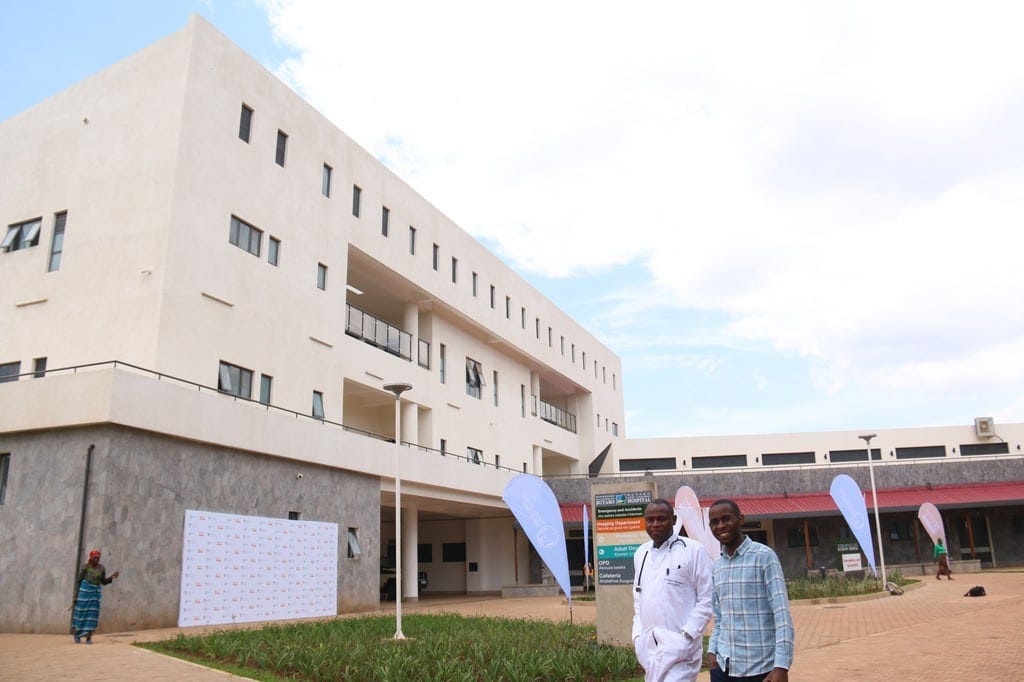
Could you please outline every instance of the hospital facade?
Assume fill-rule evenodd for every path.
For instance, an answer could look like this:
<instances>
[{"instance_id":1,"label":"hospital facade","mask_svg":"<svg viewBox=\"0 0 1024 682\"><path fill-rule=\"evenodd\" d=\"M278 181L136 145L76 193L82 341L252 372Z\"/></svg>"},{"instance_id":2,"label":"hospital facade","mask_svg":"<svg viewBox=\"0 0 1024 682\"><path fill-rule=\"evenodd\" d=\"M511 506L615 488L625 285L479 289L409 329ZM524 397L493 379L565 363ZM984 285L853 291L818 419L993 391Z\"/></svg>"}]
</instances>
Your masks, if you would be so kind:
<instances>
[{"instance_id":1,"label":"hospital facade","mask_svg":"<svg viewBox=\"0 0 1024 682\"><path fill-rule=\"evenodd\" d=\"M546 478L560 500L572 548L581 543L580 515L591 484L654 476L664 497L689 484L703 498L741 496L752 528L783 554L788 574L834 559L829 543L841 534L836 511L819 498L838 470L865 481L867 454L858 460L856 433L627 440L621 361L612 351L208 23L195 16L187 27L0 124L0 221L0 542L0 631L63 632L81 551L99 546L109 567L122 573L103 609L102 627L108 631L174 626L178 613L184 514L190 510L334 523L339 527L337 596L340 613L378 608L396 559L396 522L401 524L403 595L499 592L503 586L544 581L544 571L501 499L503 485L524 471ZM901 536L921 490L947 492L951 545L964 552L955 527L965 515L973 534L967 549L988 564L1024 563L1023 424L996 425L993 434L979 434L973 425L879 432L877 474L884 519ZM411 385L397 400L386 385ZM395 488L400 477L403 504L396 514ZM582 558L569 560L578 579Z\"/></svg>"}]
</instances>

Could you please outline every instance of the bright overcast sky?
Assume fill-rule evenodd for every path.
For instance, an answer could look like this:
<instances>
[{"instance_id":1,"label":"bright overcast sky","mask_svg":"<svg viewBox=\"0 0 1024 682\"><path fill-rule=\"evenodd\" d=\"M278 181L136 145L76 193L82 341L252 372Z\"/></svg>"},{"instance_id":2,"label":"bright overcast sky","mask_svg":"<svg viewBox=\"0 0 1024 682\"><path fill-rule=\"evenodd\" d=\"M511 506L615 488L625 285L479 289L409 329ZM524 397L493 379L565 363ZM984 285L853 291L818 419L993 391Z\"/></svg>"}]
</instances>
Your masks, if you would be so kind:
<instances>
[{"instance_id":1,"label":"bright overcast sky","mask_svg":"<svg viewBox=\"0 0 1024 682\"><path fill-rule=\"evenodd\" d=\"M185 24L190 11L203 15L612 348L623 359L627 435L635 437L859 429L972 423L977 415L1024 422L1024 267L1020 231L1024 209L1024 11L1012 3L859 3L531 2L353 2L337 0L223 0L159 2L26 2L15 2L3 28L0 119L8 117Z\"/></svg>"}]
</instances>

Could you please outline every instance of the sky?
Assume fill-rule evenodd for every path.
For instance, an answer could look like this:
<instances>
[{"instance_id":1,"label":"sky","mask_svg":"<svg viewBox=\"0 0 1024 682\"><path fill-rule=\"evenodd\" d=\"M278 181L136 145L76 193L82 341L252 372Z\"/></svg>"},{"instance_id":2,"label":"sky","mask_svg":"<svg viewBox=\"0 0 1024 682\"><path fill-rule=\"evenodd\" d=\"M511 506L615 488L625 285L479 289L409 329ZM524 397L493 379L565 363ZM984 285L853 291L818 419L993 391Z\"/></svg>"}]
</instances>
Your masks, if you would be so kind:
<instances>
[{"instance_id":1,"label":"sky","mask_svg":"<svg viewBox=\"0 0 1024 682\"><path fill-rule=\"evenodd\" d=\"M185 26L191 12L202 15L612 349L622 359L626 436L637 438L846 430L969 424L982 415L1004 422L1024 422L1024 273L1021 229L1024 205L1024 8L1006 2L640 2L627 6L605 2L352 2L348 0L154 0L150 2L6 0L0 32L0 121Z\"/></svg>"}]
</instances>

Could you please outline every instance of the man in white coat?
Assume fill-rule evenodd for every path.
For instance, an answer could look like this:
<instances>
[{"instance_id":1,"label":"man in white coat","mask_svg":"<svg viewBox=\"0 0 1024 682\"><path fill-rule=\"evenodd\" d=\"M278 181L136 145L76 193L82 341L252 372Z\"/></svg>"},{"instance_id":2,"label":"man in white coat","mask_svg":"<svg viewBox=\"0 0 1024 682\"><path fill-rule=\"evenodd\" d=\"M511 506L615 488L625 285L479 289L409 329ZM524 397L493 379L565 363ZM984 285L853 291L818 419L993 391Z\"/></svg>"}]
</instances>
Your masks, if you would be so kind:
<instances>
[{"instance_id":1,"label":"man in white coat","mask_svg":"<svg viewBox=\"0 0 1024 682\"><path fill-rule=\"evenodd\" d=\"M696 680L703 659L703 631L712 614L712 564L704 547L694 540L678 536L674 531L676 517L671 503L663 499L655 499L646 506L644 513L646 531L651 539L639 547L634 556L634 614L632 637L638 661L644 669L646 682L680 682Z\"/></svg>"}]
</instances>

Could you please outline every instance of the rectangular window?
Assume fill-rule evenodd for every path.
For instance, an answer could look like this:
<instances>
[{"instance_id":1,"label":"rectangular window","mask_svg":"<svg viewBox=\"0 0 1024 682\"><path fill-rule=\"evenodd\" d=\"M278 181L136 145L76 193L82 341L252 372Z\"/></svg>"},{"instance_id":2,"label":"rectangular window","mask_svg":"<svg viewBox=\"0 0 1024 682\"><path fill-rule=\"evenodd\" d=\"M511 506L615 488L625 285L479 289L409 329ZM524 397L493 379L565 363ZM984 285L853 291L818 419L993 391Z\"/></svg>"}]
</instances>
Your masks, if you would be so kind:
<instances>
[{"instance_id":1,"label":"rectangular window","mask_svg":"<svg viewBox=\"0 0 1024 682\"><path fill-rule=\"evenodd\" d=\"M230 243L258 257L261 251L261 245L262 231L232 215L230 223L229 238Z\"/></svg>"},{"instance_id":2,"label":"rectangular window","mask_svg":"<svg viewBox=\"0 0 1024 682\"><path fill-rule=\"evenodd\" d=\"M521 415L524 419L526 416L526 386L521 384Z\"/></svg>"},{"instance_id":3,"label":"rectangular window","mask_svg":"<svg viewBox=\"0 0 1024 682\"><path fill-rule=\"evenodd\" d=\"M791 548L805 547L805 539L804 532L802 527L793 527L787 529L787 546ZM807 531L807 537L806 541L812 546L818 546L819 542L816 526L808 526Z\"/></svg>"},{"instance_id":4,"label":"rectangular window","mask_svg":"<svg viewBox=\"0 0 1024 682\"><path fill-rule=\"evenodd\" d=\"M467 455L470 461L476 464L480 464L483 460L483 451L479 449L471 447L467 447Z\"/></svg>"},{"instance_id":5,"label":"rectangular window","mask_svg":"<svg viewBox=\"0 0 1024 682\"><path fill-rule=\"evenodd\" d=\"M496 291L494 285L490 285L490 293L489 298L490 308L493 309L495 308L495 295Z\"/></svg>"},{"instance_id":6,"label":"rectangular window","mask_svg":"<svg viewBox=\"0 0 1024 682\"><path fill-rule=\"evenodd\" d=\"M240 139L247 143L250 143L250 138L252 122L253 112L252 108L243 103L241 107L239 129L238 135Z\"/></svg>"},{"instance_id":7,"label":"rectangular window","mask_svg":"<svg viewBox=\"0 0 1024 682\"><path fill-rule=\"evenodd\" d=\"M409 250L410 254L415 255L416 251L416 228L410 225L409 230Z\"/></svg>"},{"instance_id":8,"label":"rectangular window","mask_svg":"<svg viewBox=\"0 0 1024 682\"><path fill-rule=\"evenodd\" d=\"M347 558L352 559L357 558L362 556L362 551L358 540L356 528L349 527L347 530L347 539L348 543L347 548Z\"/></svg>"},{"instance_id":9,"label":"rectangular window","mask_svg":"<svg viewBox=\"0 0 1024 682\"><path fill-rule=\"evenodd\" d=\"M269 236L268 241L268 263L274 266L278 266L279 260L280 240L272 236Z\"/></svg>"},{"instance_id":10,"label":"rectangular window","mask_svg":"<svg viewBox=\"0 0 1024 682\"><path fill-rule=\"evenodd\" d=\"M526 328L526 308L522 306L521 311L521 326L524 331Z\"/></svg>"},{"instance_id":11,"label":"rectangular window","mask_svg":"<svg viewBox=\"0 0 1024 682\"><path fill-rule=\"evenodd\" d=\"M547 330L548 343L549 347L553 347L553 334L552 327L549 326Z\"/></svg>"},{"instance_id":12,"label":"rectangular window","mask_svg":"<svg viewBox=\"0 0 1024 682\"><path fill-rule=\"evenodd\" d=\"M442 456L445 456L447 452L447 443L446 439L442 438L441 440L440 438L440 452Z\"/></svg>"},{"instance_id":13,"label":"rectangular window","mask_svg":"<svg viewBox=\"0 0 1024 682\"><path fill-rule=\"evenodd\" d=\"M0 456L0 505L5 504L6 492L10 463L10 453L2 453Z\"/></svg>"},{"instance_id":14,"label":"rectangular window","mask_svg":"<svg viewBox=\"0 0 1024 682\"><path fill-rule=\"evenodd\" d=\"M289 520L301 520L301 512L294 510L289 510L287 516Z\"/></svg>"},{"instance_id":15,"label":"rectangular window","mask_svg":"<svg viewBox=\"0 0 1024 682\"><path fill-rule=\"evenodd\" d=\"M495 406L499 406L498 381L498 373L496 369L492 373L493 402Z\"/></svg>"},{"instance_id":16,"label":"rectangular window","mask_svg":"<svg viewBox=\"0 0 1024 682\"><path fill-rule=\"evenodd\" d=\"M446 384L446 347L443 343L439 345L439 368L440 384Z\"/></svg>"},{"instance_id":17,"label":"rectangular window","mask_svg":"<svg viewBox=\"0 0 1024 682\"><path fill-rule=\"evenodd\" d=\"M903 541L913 539L911 527L911 523L905 520L896 520L891 523L889 527L889 537L891 541Z\"/></svg>"},{"instance_id":18,"label":"rectangular window","mask_svg":"<svg viewBox=\"0 0 1024 682\"><path fill-rule=\"evenodd\" d=\"M437 271L439 267L439 248L438 244L434 243L432 247L432 266L435 271Z\"/></svg>"},{"instance_id":19,"label":"rectangular window","mask_svg":"<svg viewBox=\"0 0 1024 682\"><path fill-rule=\"evenodd\" d=\"M328 270L327 266L321 263L318 263L317 270L317 285L318 289L325 290L326 286L327 270Z\"/></svg>"},{"instance_id":20,"label":"rectangular window","mask_svg":"<svg viewBox=\"0 0 1024 682\"><path fill-rule=\"evenodd\" d=\"M602 366L602 381L603 383L607 383L607 379L606 366Z\"/></svg>"},{"instance_id":21,"label":"rectangular window","mask_svg":"<svg viewBox=\"0 0 1024 682\"><path fill-rule=\"evenodd\" d=\"M428 543L418 543L417 548L417 563L426 564L432 563L432 544Z\"/></svg>"},{"instance_id":22,"label":"rectangular window","mask_svg":"<svg viewBox=\"0 0 1024 682\"><path fill-rule=\"evenodd\" d=\"M313 391L312 402L312 415L314 418L323 420L325 417L323 395L323 393L319 391Z\"/></svg>"},{"instance_id":23,"label":"rectangular window","mask_svg":"<svg viewBox=\"0 0 1024 682\"><path fill-rule=\"evenodd\" d=\"M33 378L42 378L45 376L47 364L47 357L42 357L40 358L35 358L34 361Z\"/></svg>"},{"instance_id":24,"label":"rectangular window","mask_svg":"<svg viewBox=\"0 0 1024 682\"><path fill-rule=\"evenodd\" d=\"M540 329L541 327L539 317L535 319L535 334L537 339L540 339Z\"/></svg>"},{"instance_id":25,"label":"rectangular window","mask_svg":"<svg viewBox=\"0 0 1024 682\"><path fill-rule=\"evenodd\" d=\"M446 563L466 562L466 542L460 543L442 543L442 561Z\"/></svg>"},{"instance_id":26,"label":"rectangular window","mask_svg":"<svg viewBox=\"0 0 1024 682\"><path fill-rule=\"evenodd\" d=\"M241 398L250 399L251 395L252 371L226 362L221 361L219 365L218 390Z\"/></svg>"},{"instance_id":27,"label":"rectangular window","mask_svg":"<svg viewBox=\"0 0 1024 682\"><path fill-rule=\"evenodd\" d=\"M576 361L576 357L575 344L571 344L571 361L574 365Z\"/></svg>"},{"instance_id":28,"label":"rectangular window","mask_svg":"<svg viewBox=\"0 0 1024 682\"><path fill-rule=\"evenodd\" d=\"M829 461L833 463L843 463L859 461L867 462L868 458L866 448L848 450L830 450L828 454ZM880 448L872 448L871 453L872 460L877 461L881 459L881 452Z\"/></svg>"},{"instance_id":29,"label":"rectangular window","mask_svg":"<svg viewBox=\"0 0 1024 682\"><path fill-rule=\"evenodd\" d=\"M453 283L457 283L458 279L458 261L456 257L452 257L451 262L451 279Z\"/></svg>"},{"instance_id":30,"label":"rectangular window","mask_svg":"<svg viewBox=\"0 0 1024 682\"><path fill-rule=\"evenodd\" d=\"M271 403L272 381L272 377L263 373L261 376L259 401L264 404L268 405Z\"/></svg>"},{"instance_id":31,"label":"rectangular window","mask_svg":"<svg viewBox=\"0 0 1024 682\"><path fill-rule=\"evenodd\" d=\"M616 375L614 372L612 375L612 380L613 390L617 390L617 384Z\"/></svg>"},{"instance_id":32,"label":"rectangular window","mask_svg":"<svg viewBox=\"0 0 1024 682\"><path fill-rule=\"evenodd\" d=\"M481 398L481 388L485 383L482 376L482 368L480 363L468 357L466 359L466 393L470 396L479 399Z\"/></svg>"},{"instance_id":33,"label":"rectangular window","mask_svg":"<svg viewBox=\"0 0 1024 682\"><path fill-rule=\"evenodd\" d=\"M322 181L322 194L326 197L330 197L331 188L332 170L333 170L331 166L325 163L323 164Z\"/></svg>"},{"instance_id":34,"label":"rectangular window","mask_svg":"<svg viewBox=\"0 0 1024 682\"><path fill-rule=\"evenodd\" d=\"M560 336L560 353L563 357L565 354L565 340L564 336Z\"/></svg>"},{"instance_id":35,"label":"rectangular window","mask_svg":"<svg viewBox=\"0 0 1024 682\"><path fill-rule=\"evenodd\" d=\"M63 244L67 214L66 212L55 213L54 230L51 243L50 257L48 267L49 273L60 269L63 248Z\"/></svg>"},{"instance_id":36,"label":"rectangular window","mask_svg":"<svg viewBox=\"0 0 1024 682\"><path fill-rule=\"evenodd\" d=\"M586 370L587 364L586 353L584 350L582 353L582 365L584 370Z\"/></svg>"},{"instance_id":37,"label":"rectangular window","mask_svg":"<svg viewBox=\"0 0 1024 682\"><path fill-rule=\"evenodd\" d=\"M382 208L382 213L381 230L382 236L387 237L389 236L389 221L390 209L384 205Z\"/></svg>"},{"instance_id":38,"label":"rectangular window","mask_svg":"<svg viewBox=\"0 0 1024 682\"><path fill-rule=\"evenodd\" d=\"M510 319L511 311L511 301L510 297L506 296L505 299L505 307L506 319Z\"/></svg>"},{"instance_id":39,"label":"rectangular window","mask_svg":"<svg viewBox=\"0 0 1024 682\"><path fill-rule=\"evenodd\" d=\"M815 452L790 452L788 453L762 453L761 458L762 465L767 466L793 465L796 464L815 464Z\"/></svg>"},{"instance_id":40,"label":"rectangular window","mask_svg":"<svg viewBox=\"0 0 1024 682\"><path fill-rule=\"evenodd\" d=\"M989 443L961 444L959 452L961 456L983 455L990 454L1009 454L1009 445L1005 442L1000 443Z\"/></svg>"},{"instance_id":41,"label":"rectangular window","mask_svg":"<svg viewBox=\"0 0 1024 682\"><path fill-rule=\"evenodd\" d=\"M895 453L896 459L914 459L921 458L946 457L945 446L939 445L935 446L919 446L896 448Z\"/></svg>"},{"instance_id":42,"label":"rectangular window","mask_svg":"<svg viewBox=\"0 0 1024 682\"><path fill-rule=\"evenodd\" d=\"M477 297L478 293L478 275L476 272L472 272L472 293L473 297Z\"/></svg>"},{"instance_id":43,"label":"rectangular window","mask_svg":"<svg viewBox=\"0 0 1024 682\"><path fill-rule=\"evenodd\" d=\"M495 459L494 464L496 469L501 467L500 466L500 455L496 454L495 455Z\"/></svg>"},{"instance_id":44,"label":"rectangular window","mask_svg":"<svg viewBox=\"0 0 1024 682\"><path fill-rule=\"evenodd\" d=\"M663 457L661 458L642 458L625 460L620 460L619 469L622 472L651 471L663 470L666 471L672 471L677 469L676 458L672 457Z\"/></svg>"},{"instance_id":45,"label":"rectangular window","mask_svg":"<svg viewBox=\"0 0 1024 682\"><path fill-rule=\"evenodd\" d=\"M612 434L613 436L617 436L619 435L618 430L618 424L614 422L612 424Z\"/></svg>"},{"instance_id":46,"label":"rectangular window","mask_svg":"<svg viewBox=\"0 0 1024 682\"><path fill-rule=\"evenodd\" d=\"M597 413L596 418L596 428L600 430L601 424L601 418L599 413Z\"/></svg>"},{"instance_id":47,"label":"rectangular window","mask_svg":"<svg viewBox=\"0 0 1024 682\"><path fill-rule=\"evenodd\" d=\"M2 242L0 242L0 249L6 252L15 251L31 247L38 245L40 229L41 229L41 217L33 220L11 225L9 225L8 230Z\"/></svg>"},{"instance_id":48,"label":"rectangular window","mask_svg":"<svg viewBox=\"0 0 1024 682\"><path fill-rule=\"evenodd\" d=\"M598 365L595 361L593 364L594 369L594 373L595 379L598 378Z\"/></svg>"},{"instance_id":49,"label":"rectangular window","mask_svg":"<svg viewBox=\"0 0 1024 682\"><path fill-rule=\"evenodd\" d=\"M18 376L20 373L20 361L16 362L6 363L0 364L0 383L16 381Z\"/></svg>"},{"instance_id":50,"label":"rectangular window","mask_svg":"<svg viewBox=\"0 0 1024 682\"><path fill-rule=\"evenodd\" d=\"M358 218L360 215L361 193L361 188L357 185L353 185L352 200L352 212L353 216Z\"/></svg>"},{"instance_id":51,"label":"rectangular window","mask_svg":"<svg viewBox=\"0 0 1024 682\"><path fill-rule=\"evenodd\" d=\"M286 150L288 135L279 129L277 135L275 160L278 165L283 167L285 166Z\"/></svg>"},{"instance_id":52,"label":"rectangular window","mask_svg":"<svg viewBox=\"0 0 1024 682\"><path fill-rule=\"evenodd\" d=\"M697 469L728 467L743 467L747 466L747 454L739 455L703 456L697 456L692 458L692 468Z\"/></svg>"}]
</instances>

